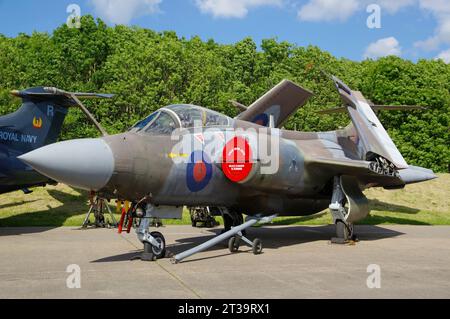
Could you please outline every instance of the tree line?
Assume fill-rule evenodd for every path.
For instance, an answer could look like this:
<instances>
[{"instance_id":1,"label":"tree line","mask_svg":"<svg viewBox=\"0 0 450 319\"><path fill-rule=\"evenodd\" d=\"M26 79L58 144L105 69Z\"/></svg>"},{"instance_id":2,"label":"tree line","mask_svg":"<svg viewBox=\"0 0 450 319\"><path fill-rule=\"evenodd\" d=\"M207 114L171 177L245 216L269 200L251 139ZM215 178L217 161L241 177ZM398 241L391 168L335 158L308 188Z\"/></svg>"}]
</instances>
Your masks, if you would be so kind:
<instances>
[{"instance_id":1,"label":"tree line","mask_svg":"<svg viewBox=\"0 0 450 319\"><path fill-rule=\"evenodd\" d=\"M205 106L233 117L237 111L228 101L234 98L247 106L283 79L289 79L310 90L315 94L308 104L294 115L284 127L305 131L326 131L345 126L350 122L346 114L328 116L318 115L318 110L340 106L341 102L333 84L323 71L338 76L354 89L362 91L365 96L376 104L419 105L428 107L426 111L394 112L379 112L380 119L409 164L431 168L438 172L448 171L450 160L450 66L439 60L420 60L415 63L395 56L358 62L335 57L315 46L303 47L274 39L267 39L258 44L248 37L234 44L220 44L212 40L204 41L198 37L187 39L179 36L174 32L155 32L144 28L121 26L109 27L102 21L91 16L83 16L80 29L69 28L64 24L51 33L20 34L12 39L0 34L0 114L6 114L16 110L20 102L9 94L11 90L39 86L52 86L74 91L116 93L114 100L86 102L93 114L110 133L117 133L125 130L141 119L162 106L175 103L190 103ZM78 109L72 109L67 117L61 139L67 139L97 136L96 130Z\"/></svg>"}]
</instances>

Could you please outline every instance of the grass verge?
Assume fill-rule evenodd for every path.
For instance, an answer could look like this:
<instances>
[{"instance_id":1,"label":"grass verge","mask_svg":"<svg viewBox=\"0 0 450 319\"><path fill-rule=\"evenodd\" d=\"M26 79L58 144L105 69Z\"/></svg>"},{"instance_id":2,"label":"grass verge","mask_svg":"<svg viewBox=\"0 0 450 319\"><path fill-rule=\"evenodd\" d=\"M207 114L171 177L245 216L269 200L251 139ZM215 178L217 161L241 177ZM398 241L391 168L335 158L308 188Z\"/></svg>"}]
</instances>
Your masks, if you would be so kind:
<instances>
[{"instance_id":1,"label":"grass verge","mask_svg":"<svg viewBox=\"0 0 450 319\"><path fill-rule=\"evenodd\" d=\"M408 225L450 225L450 174L439 174L439 178L429 182L408 186L403 190L389 191L381 189L370 189L365 193L369 199L372 211L370 216L360 223L362 224L377 225L401 224ZM33 189L33 194L25 195L21 192L16 192L0 196L0 227L38 227L81 226L88 208L87 193L76 190L64 185ZM274 225L323 225L332 223L330 214L325 211L315 215L304 217L293 217L279 218L274 221ZM182 221L165 221L166 225L190 225L189 213L185 210Z\"/></svg>"}]
</instances>

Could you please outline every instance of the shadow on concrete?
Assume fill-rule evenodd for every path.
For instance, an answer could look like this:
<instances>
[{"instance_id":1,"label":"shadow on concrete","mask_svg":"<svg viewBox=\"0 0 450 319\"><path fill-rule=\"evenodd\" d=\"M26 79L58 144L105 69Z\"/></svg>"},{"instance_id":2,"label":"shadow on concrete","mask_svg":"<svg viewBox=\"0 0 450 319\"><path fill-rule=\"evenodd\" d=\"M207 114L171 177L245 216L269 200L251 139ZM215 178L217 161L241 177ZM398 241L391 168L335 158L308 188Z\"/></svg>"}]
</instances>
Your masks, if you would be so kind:
<instances>
[{"instance_id":1,"label":"shadow on concrete","mask_svg":"<svg viewBox=\"0 0 450 319\"><path fill-rule=\"evenodd\" d=\"M289 246L319 241L329 242L331 238L335 236L335 228L332 224L328 226L297 226L275 227L262 227L252 228L247 231L247 236L251 241L255 238L261 238L265 249L278 249ZM175 244L167 247L169 257L186 251L207 241L220 234L221 229L216 228L209 231L212 235L201 235L193 237L178 239ZM401 236L403 233L376 226L371 226L364 225L360 226L354 226L358 237L361 241L370 241ZM204 258L196 258L194 256L183 262L189 262L207 259L218 258L231 255L228 250L228 240L223 242L207 250L208 251L220 251L221 253L215 256L211 256ZM128 261L141 254L143 251L135 251L129 253L108 257L93 261L93 263L98 263ZM251 247L242 244L239 252L246 253L251 253Z\"/></svg>"},{"instance_id":2,"label":"shadow on concrete","mask_svg":"<svg viewBox=\"0 0 450 319\"><path fill-rule=\"evenodd\" d=\"M319 241L328 241L335 236L335 226L331 225L325 226L306 226L268 227L250 228L247 232L247 236L251 241L255 238L259 238L263 241L264 247L271 249L277 249L288 246ZM403 233L376 226L369 226L364 225L360 226L355 226L355 231L358 237L362 240L369 241L400 236L404 234ZM170 247L171 251L176 254L191 248L198 244L200 244L209 239L213 238L213 236L202 236L200 237L186 238L177 240L177 244ZM216 247L220 249L228 245L226 240L223 244ZM219 234L220 230L213 230L214 235Z\"/></svg>"},{"instance_id":3,"label":"shadow on concrete","mask_svg":"<svg viewBox=\"0 0 450 319\"><path fill-rule=\"evenodd\" d=\"M362 225L380 225L384 224L403 225L421 225L425 226L431 224L413 219L407 216L410 215L418 214L421 210L405 206L383 202L378 200L370 200L370 206L372 214L368 217L359 223ZM321 218L329 214L330 212L326 211L321 213L309 216L292 217L281 220L274 220L273 225L280 226L297 225L302 223L306 223L313 220ZM379 216L375 215L376 211L381 211L395 213L403 217L385 216Z\"/></svg>"},{"instance_id":4,"label":"shadow on concrete","mask_svg":"<svg viewBox=\"0 0 450 319\"><path fill-rule=\"evenodd\" d=\"M114 256L106 257L91 262L93 263L105 263L116 262L131 261L135 258L140 256L142 253L142 251L133 251L135 252L131 252L118 255Z\"/></svg>"},{"instance_id":5,"label":"shadow on concrete","mask_svg":"<svg viewBox=\"0 0 450 319\"><path fill-rule=\"evenodd\" d=\"M299 244L304 244L318 241L329 242L331 238L335 237L335 226L331 225L325 226L315 226L273 227L251 228L247 234L249 239L259 238L262 240L264 248L271 249L278 249ZM356 226L355 230L358 237L361 241L369 241L378 240L395 237L403 235L403 233L376 226L369 226L364 225L360 226ZM205 238L202 240L198 238L187 238L179 240L177 245L170 247L171 252L175 254L185 251L210 238ZM221 250L226 249L227 254L202 258L198 258L192 257L182 262L184 263L220 257L230 255L227 246L227 241L222 244L212 248L209 251ZM240 253L252 253L249 246L242 244L240 249Z\"/></svg>"}]
</instances>

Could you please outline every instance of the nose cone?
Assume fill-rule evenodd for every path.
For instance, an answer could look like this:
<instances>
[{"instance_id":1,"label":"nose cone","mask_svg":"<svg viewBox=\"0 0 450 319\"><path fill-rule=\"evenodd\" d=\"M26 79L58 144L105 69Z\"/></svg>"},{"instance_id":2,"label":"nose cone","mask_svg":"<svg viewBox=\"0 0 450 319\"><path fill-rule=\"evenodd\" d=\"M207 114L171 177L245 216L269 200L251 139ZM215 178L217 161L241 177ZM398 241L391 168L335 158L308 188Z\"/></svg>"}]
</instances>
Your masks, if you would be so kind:
<instances>
[{"instance_id":1,"label":"nose cone","mask_svg":"<svg viewBox=\"0 0 450 319\"><path fill-rule=\"evenodd\" d=\"M104 140L100 139L82 139L62 142L46 146L26 154L18 158L33 168L40 173L58 182L82 189L97 191L106 186L112 175L114 170L114 158L112 150Z\"/></svg>"}]
</instances>

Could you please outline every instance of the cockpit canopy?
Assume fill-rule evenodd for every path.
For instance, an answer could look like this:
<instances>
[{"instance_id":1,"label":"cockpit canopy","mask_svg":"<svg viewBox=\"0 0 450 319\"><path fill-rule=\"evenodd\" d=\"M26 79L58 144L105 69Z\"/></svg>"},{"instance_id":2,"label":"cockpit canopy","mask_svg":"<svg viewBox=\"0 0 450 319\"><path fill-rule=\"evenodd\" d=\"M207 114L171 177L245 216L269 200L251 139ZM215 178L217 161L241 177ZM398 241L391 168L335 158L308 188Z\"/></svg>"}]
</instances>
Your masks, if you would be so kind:
<instances>
[{"instance_id":1,"label":"cockpit canopy","mask_svg":"<svg viewBox=\"0 0 450 319\"><path fill-rule=\"evenodd\" d=\"M219 113L199 106L183 104L166 106L152 114L132 127L131 131L142 132L159 135L170 135L175 129L187 129L201 127L209 128L216 127L226 127L231 125L232 119Z\"/></svg>"}]
</instances>

